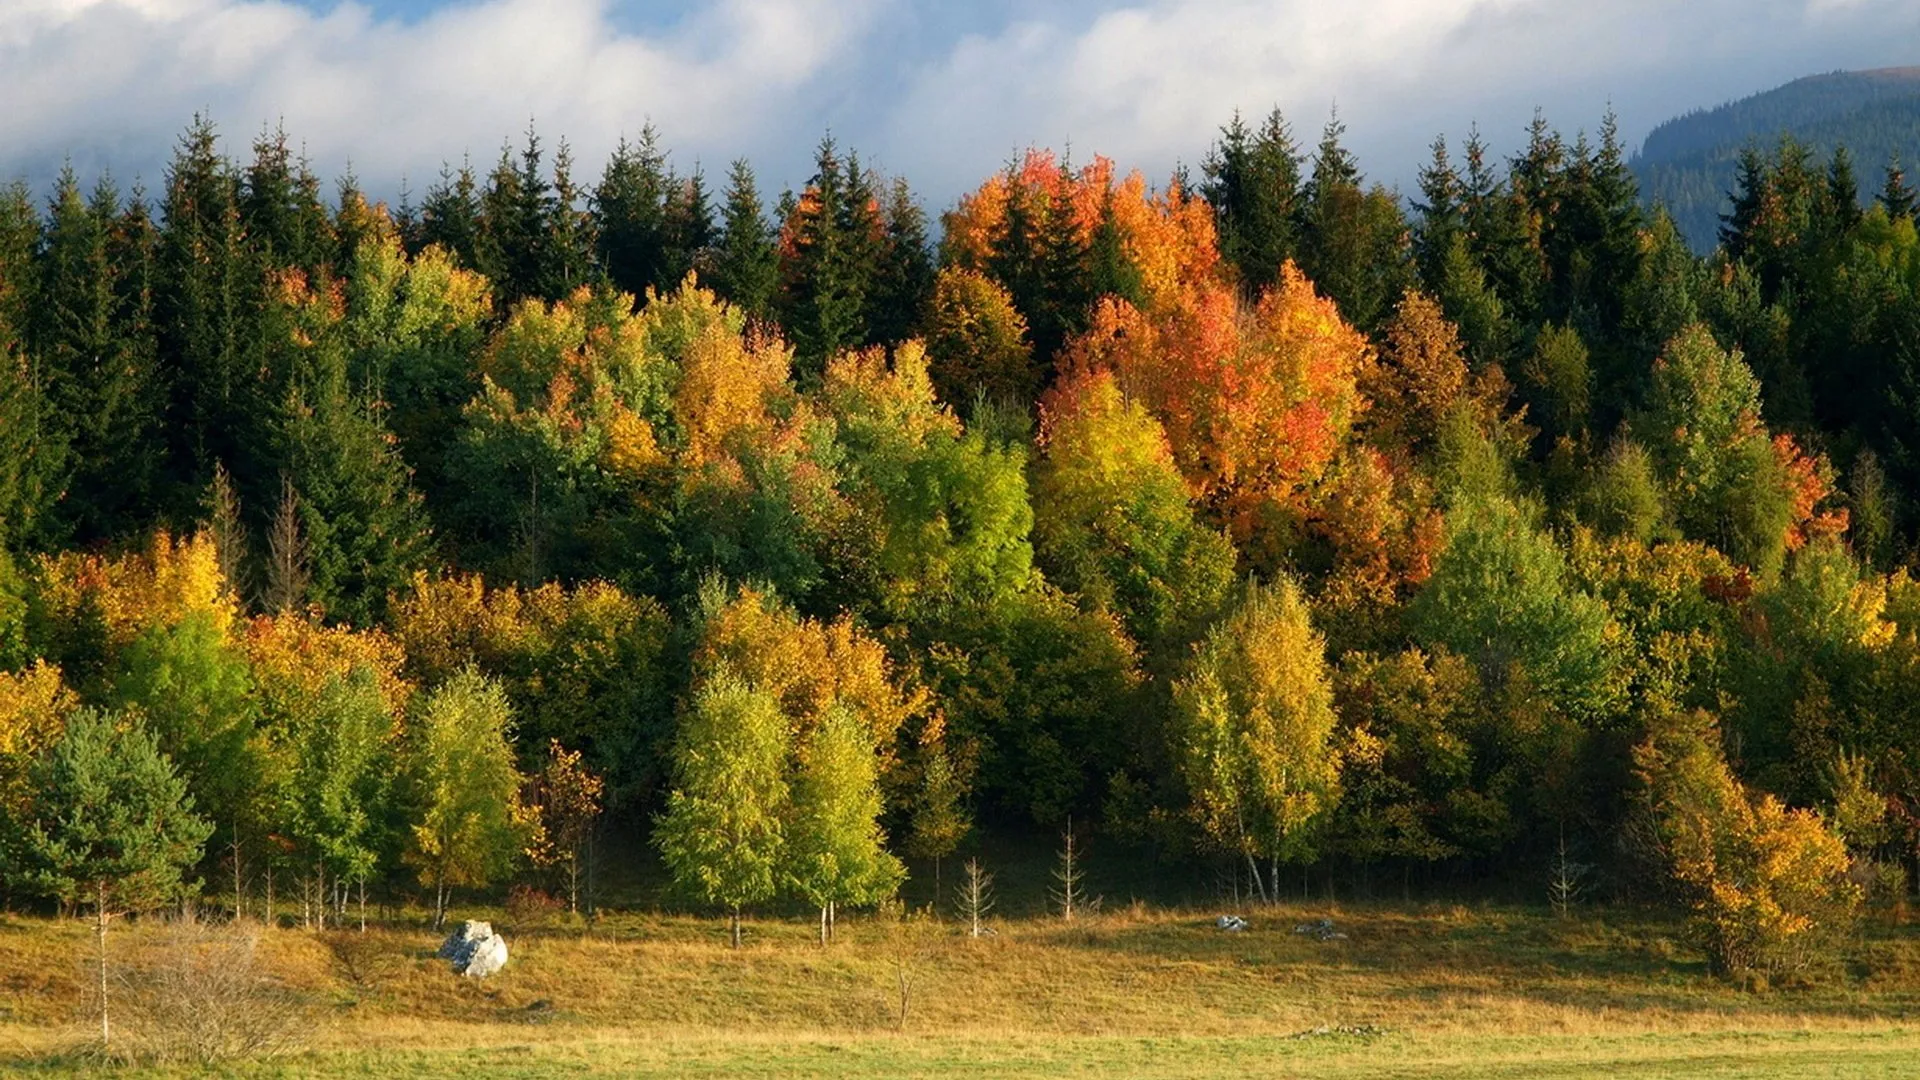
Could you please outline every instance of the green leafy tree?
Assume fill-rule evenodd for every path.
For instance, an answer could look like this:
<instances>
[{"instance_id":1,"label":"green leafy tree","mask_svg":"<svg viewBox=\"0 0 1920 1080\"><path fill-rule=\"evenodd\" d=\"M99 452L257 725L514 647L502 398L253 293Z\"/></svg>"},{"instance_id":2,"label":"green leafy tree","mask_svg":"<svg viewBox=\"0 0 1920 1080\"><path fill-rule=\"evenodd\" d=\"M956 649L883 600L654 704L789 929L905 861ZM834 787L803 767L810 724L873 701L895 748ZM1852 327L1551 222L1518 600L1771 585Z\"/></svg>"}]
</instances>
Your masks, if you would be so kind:
<instances>
[{"instance_id":1,"label":"green leafy tree","mask_svg":"<svg viewBox=\"0 0 1920 1080\"><path fill-rule=\"evenodd\" d=\"M245 656L227 639L209 611L193 611L176 624L157 624L142 632L123 652L110 696L117 704L139 711L147 731L190 784L202 811L222 823L258 820L263 765L259 737L259 707Z\"/></svg>"},{"instance_id":2,"label":"green leafy tree","mask_svg":"<svg viewBox=\"0 0 1920 1080\"><path fill-rule=\"evenodd\" d=\"M728 910L733 947L739 948L741 909L771 899L778 891L786 847L788 722L776 699L722 673L698 689L689 707L674 746L675 786L654 836L677 886L702 901Z\"/></svg>"},{"instance_id":3,"label":"green leafy tree","mask_svg":"<svg viewBox=\"0 0 1920 1080\"><path fill-rule=\"evenodd\" d=\"M1613 666L1607 643L1607 614L1603 605L1579 589L1569 575L1565 555L1522 507L1499 495L1475 495L1461 500L1447 512L1447 541L1430 578L1412 604L1409 616L1415 639L1429 646L1441 646L1476 663L1490 684L1499 684L1518 666L1530 684L1551 701L1579 716L1602 716L1614 703Z\"/></svg>"},{"instance_id":4,"label":"green leafy tree","mask_svg":"<svg viewBox=\"0 0 1920 1080\"><path fill-rule=\"evenodd\" d=\"M836 907L875 904L892 896L904 877L904 867L885 849L885 838L878 820L883 807L872 735L851 711L843 707L831 710L816 725L800 749L798 767L791 787L790 816L786 830L785 877L793 891L820 910L820 943L826 945Z\"/></svg>"},{"instance_id":5,"label":"green leafy tree","mask_svg":"<svg viewBox=\"0 0 1920 1080\"><path fill-rule=\"evenodd\" d=\"M1332 742L1336 719L1323 639L1310 625L1308 607L1296 584L1284 578L1272 586L1250 585L1239 608L1218 623L1198 648L1184 677L1174 687L1174 741L1177 764L1191 797L1196 819L1213 841L1244 857L1263 898L1277 901L1279 862L1307 855L1309 829L1338 800L1339 760ZM1268 858L1271 872L1263 877L1256 856Z\"/></svg>"},{"instance_id":6,"label":"green leafy tree","mask_svg":"<svg viewBox=\"0 0 1920 1080\"><path fill-rule=\"evenodd\" d=\"M271 734L281 776L277 831L295 844L297 856L315 873L312 882L321 928L325 928L327 908L344 909L347 884L364 884L376 871L389 786L389 739L394 729L372 671L362 668L343 678L330 679L317 696L293 699L291 712ZM325 885L331 880L335 886L330 895Z\"/></svg>"},{"instance_id":7,"label":"green leafy tree","mask_svg":"<svg viewBox=\"0 0 1920 1080\"><path fill-rule=\"evenodd\" d=\"M469 669L455 675L429 693L410 726L405 771L411 826L405 861L417 870L421 884L435 890L435 930L444 925L450 888L482 887L506 874L537 839L538 819L520 802L523 781L514 764L512 708L500 683Z\"/></svg>"},{"instance_id":8,"label":"green leafy tree","mask_svg":"<svg viewBox=\"0 0 1920 1080\"><path fill-rule=\"evenodd\" d=\"M17 823L23 860L16 873L19 884L70 905L92 905L96 922L100 1029L103 1044L110 1042L107 928L112 916L162 906L194 888L184 875L198 860L213 826L197 815L188 787L134 713L118 714L83 709L70 719L61 738L34 767L30 783L36 795L27 819Z\"/></svg>"}]
</instances>

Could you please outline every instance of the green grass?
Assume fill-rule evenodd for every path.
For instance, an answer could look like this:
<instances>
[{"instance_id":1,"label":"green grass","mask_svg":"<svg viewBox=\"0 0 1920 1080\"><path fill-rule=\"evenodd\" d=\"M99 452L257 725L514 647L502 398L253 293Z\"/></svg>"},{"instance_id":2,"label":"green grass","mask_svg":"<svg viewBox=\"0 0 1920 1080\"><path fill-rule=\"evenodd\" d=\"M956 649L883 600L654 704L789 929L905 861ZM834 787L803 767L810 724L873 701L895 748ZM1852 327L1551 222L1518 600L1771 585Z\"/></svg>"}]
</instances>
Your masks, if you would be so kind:
<instances>
[{"instance_id":1,"label":"green grass","mask_svg":"<svg viewBox=\"0 0 1920 1080\"><path fill-rule=\"evenodd\" d=\"M482 985L454 977L431 954L437 939L418 918L371 931L357 977L320 936L292 929L264 935L265 964L305 1005L308 1035L295 1055L226 1067L238 1076L1160 1076L1490 1077L1553 1076L1874 1077L1920 1072L1920 934L1906 927L1871 927L1845 965L1810 985L1755 994L1711 978L1678 922L1659 915L1610 910L1563 922L1521 907L1348 906L1334 914L1349 939L1317 943L1290 930L1324 909L1254 910L1255 930L1240 936L1213 931L1209 912L1124 909L1071 925L1031 918L1002 924L997 937L971 941L949 922L908 933L869 917L846 920L838 943L821 950L804 920L755 922L737 953L716 921L657 915L610 916L592 929L519 926L492 912L514 950L508 970ZM0 919L0 1071L38 1075L80 1074L96 1067L84 1054L89 928L78 920ZM114 944L126 966L156 963L166 931L151 924L117 929ZM899 972L904 963L912 992L904 1025L899 1016ZM1294 1037L1320 1027L1380 1032Z\"/></svg>"}]
</instances>

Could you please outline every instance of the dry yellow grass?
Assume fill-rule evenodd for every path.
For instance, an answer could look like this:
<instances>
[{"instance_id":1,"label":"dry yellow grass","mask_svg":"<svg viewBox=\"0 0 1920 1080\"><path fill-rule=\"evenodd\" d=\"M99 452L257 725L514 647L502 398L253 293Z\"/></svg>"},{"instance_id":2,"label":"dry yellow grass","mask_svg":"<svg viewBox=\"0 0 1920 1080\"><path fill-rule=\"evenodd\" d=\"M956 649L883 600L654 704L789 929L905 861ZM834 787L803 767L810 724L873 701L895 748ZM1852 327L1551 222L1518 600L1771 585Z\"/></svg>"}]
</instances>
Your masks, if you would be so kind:
<instances>
[{"instance_id":1,"label":"dry yellow grass","mask_svg":"<svg viewBox=\"0 0 1920 1080\"><path fill-rule=\"evenodd\" d=\"M1755 994L1712 980L1672 919L1617 911L1561 922L1524 909L1437 907L1349 908L1336 915L1347 940L1320 942L1291 932L1295 924L1325 912L1297 907L1255 912L1251 933L1221 934L1201 912L1120 911L1069 925L1037 920L1002 923L996 937L969 940L952 924L928 927L906 951L913 995L904 1028L898 1015L899 930L872 917L845 920L836 944L820 949L802 921L753 923L745 949L729 950L719 923L672 916L615 916L585 930L512 926L492 912L514 951L508 970L483 984L456 978L432 954L438 939L417 920L350 938L350 964L322 936L290 929L265 935L267 966L306 1001L314 1019L306 1057L260 1069L289 1073L438 1073L481 1046L500 1075L764 1073L934 1073L987 1063L1008 1074L1063 1074L1090 1062L1145 1075L1204 1075L1246 1058L1311 1062L1326 1075L1544 1075L1609 1062L1643 1073L1878 1075L1876 1062L1906 1060L1920 1071L1920 934L1905 928L1870 929L1850 963L1815 985ZM84 967L92 939L81 921L0 918L0 1068L62 1069L89 1002ZM152 924L118 928L114 942L123 964L152 963L166 936ZM1383 1029L1372 1037L1284 1038L1321 1026ZM1803 1057L1851 1064L1834 1073Z\"/></svg>"}]
</instances>

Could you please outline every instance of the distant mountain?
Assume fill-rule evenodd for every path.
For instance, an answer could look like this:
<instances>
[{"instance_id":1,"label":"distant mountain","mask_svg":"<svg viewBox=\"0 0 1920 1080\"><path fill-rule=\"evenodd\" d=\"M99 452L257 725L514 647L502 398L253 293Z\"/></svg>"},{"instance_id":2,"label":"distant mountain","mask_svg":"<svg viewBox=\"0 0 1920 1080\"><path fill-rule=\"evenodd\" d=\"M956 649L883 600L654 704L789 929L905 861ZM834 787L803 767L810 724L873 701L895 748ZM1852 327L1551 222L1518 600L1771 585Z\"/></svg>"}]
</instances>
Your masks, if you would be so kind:
<instances>
[{"instance_id":1,"label":"distant mountain","mask_svg":"<svg viewBox=\"0 0 1920 1080\"><path fill-rule=\"evenodd\" d=\"M1881 190L1886 163L1897 154L1912 174L1920 170L1920 66L1811 76L1710 110L1699 110L1664 123L1652 131L1632 163L1648 202L1665 205L1691 243L1701 252L1717 244L1719 217L1727 208L1741 149L1752 142L1768 150L1785 134L1810 146L1822 161L1840 144L1851 150L1865 199Z\"/></svg>"}]
</instances>

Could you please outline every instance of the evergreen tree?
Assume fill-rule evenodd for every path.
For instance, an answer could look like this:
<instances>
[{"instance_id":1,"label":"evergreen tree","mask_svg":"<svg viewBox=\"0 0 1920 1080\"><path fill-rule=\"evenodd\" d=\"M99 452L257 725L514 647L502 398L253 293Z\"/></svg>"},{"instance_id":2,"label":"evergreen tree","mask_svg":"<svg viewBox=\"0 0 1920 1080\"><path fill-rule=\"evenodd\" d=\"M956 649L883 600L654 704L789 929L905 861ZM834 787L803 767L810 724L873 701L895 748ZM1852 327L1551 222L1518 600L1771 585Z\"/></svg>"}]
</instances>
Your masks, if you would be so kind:
<instances>
[{"instance_id":1,"label":"evergreen tree","mask_svg":"<svg viewBox=\"0 0 1920 1080\"><path fill-rule=\"evenodd\" d=\"M0 549L27 544L43 532L57 531L56 505L60 498L66 471L65 435L67 428L48 393L48 375L32 355L39 268L36 257L43 229L24 183L0 187Z\"/></svg>"},{"instance_id":2,"label":"evergreen tree","mask_svg":"<svg viewBox=\"0 0 1920 1080\"><path fill-rule=\"evenodd\" d=\"M1916 198L1913 188L1909 186L1904 168L1897 154L1886 166L1884 186L1876 201L1885 208L1890 218L1897 219L1901 217L1914 218L1916 208Z\"/></svg>"},{"instance_id":3,"label":"evergreen tree","mask_svg":"<svg viewBox=\"0 0 1920 1080\"><path fill-rule=\"evenodd\" d=\"M1314 158L1313 176L1304 188L1299 212L1301 266L1311 281L1337 304L1344 318L1357 328L1371 333L1386 317L1408 281L1407 229L1396 199L1380 187L1363 192L1358 164L1340 142L1346 128L1336 117L1330 119Z\"/></svg>"},{"instance_id":4,"label":"evergreen tree","mask_svg":"<svg viewBox=\"0 0 1920 1080\"><path fill-rule=\"evenodd\" d=\"M622 139L610 156L592 198L598 256L614 288L643 299L648 289L667 289L676 283L668 280L669 244L667 214L670 181L656 131L650 124L644 128L637 144Z\"/></svg>"},{"instance_id":5,"label":"evergreen tree","mask_svg":"<svg viewBox=\"0 0 1920 1080\"><path fill-rule=\"evenodd\" d=\"M242 226L249 246L267 267L296 267L311 275L331 259L334 237L320 195L320 182L305 162L294 160L284 129L276 129L270 134L263 132L253 143L254 158L240 178L238 198Z\"/></svg>"},{"instance_id":6,"label":"evergreen tree","mask_svg":"<svg viewBox=\"0 0 1920 1080\"><path fill-rule=\"evenodd\" d=\"M664 269L667 276L660 284L661 291L669 291L678 286L689 273L704 274L711 260L716 233L711 203L703 173L697 166L692 175L683 181L676 180L671 187L671 194L666 206L666 255Z\"/></svg>"},{"instance_id":7,"label":"evergreen tree","mask_svg":"<svg viewBox=\"0 0 1920 1080\"><path fill-rule=\"evenodd\" d=\"M871 214L871 185L866 178L854 175L858 161L843 163L836 145L829 135L819 144L813 178L787 217L783 232L779 309L782 323L795 343L797 366L803 377L817 376L837 352L864 344L869 336L864 317L873 268L872 255L878 243Z\"/></svg>"},{"instance_id":8,"label":"evergreen tree","mask_svg":"<svg viewBox=\"0 0 1920 1080\"><path fill-rule=\"evenodd\" d=\"M464 267L485 271L480 262L482 225L479 185L470 163L465 160L456 172L443 165L438 181L430 188L420 210L419 247L437 245L452 254Z\"/></svg>"},{"instance_id":9,"label":"evergreen tree","mask_svg":"<svg viewBox=\"0 0 1920 1080\"><path fill-rule=\"evenodd\" d=\"M264 306L264 273L244 247L244 230L237 201L238 185L229 163L218 153L216 132L210 122L198 118L183 137L168 172L158 265L155 323L160 332L159 356L172 393L166 427L172 437L172 487L183 504L199 487L215 461L227 462L245 492L261 490L267 470L261 456L260 422L271 390L258 378L266 366L260 353L258 317Z\"/></svg>"},{"instance_id":10,"label":"evergreen tree","mask_svg":"<svg viewBox=\"0 0 1920 1080\"><path fill-rule=\"evenodd\" d=\"M1447 258L1457 236L1461 236L1466 228L1462 180L1452 163L1444 137L1437 137L1432 144L1432 160L1418 173L1418 183L1423 201L1413 204L1419 217L1414 228L1414 258L1421 280L1429 291L1439 295Z\"/></svg>"},{"instance_id":11,"label":"evergreen tree","mask_svg":"<svg viewBox=\"0 0 1920 1080\"><path fill-rule=\"evenodd\" d=\"M107 928L112 916L163 906L190 888L183 876L198 860L213 827L197 815L186 785L135 715L117 715L85 709L70 719L60 740L34 768L30 786L37 796L26 819L16 823L23 859L15 874L19 884L70 905L90 905L95 914L102 1042L110 1042Z\"/></svg>"},{"instance_id":12,"label":"evergreen tree","mask_svg":"<svg viewBox=\"0 0 1920 1080\"><path fill-rule=\"evenodd\" d=\"M1236 112L1203 165L1204 181L1199 191L1214 209L1222 256L1238 269L1243 285L1256 296L1277 281L1281 265L1297 254L1297 217L1301 182L1301 157L1282 113L1276 107L1257 131L1249 129Z\"/></svg>"},{"instance_id":13,"label":"evergreen tree","mask_svg":"<svg viewBox=\"0 0 1920 1080\"><path fill-rule=\"evenodd\" d=\"M274 432L278 455L295 490L299 531L304 540L310 576L310 597L333 619L361 626L372 625L384 610L387 596L405 585L415 570L423 568L431 548L430 528L421 496L413 489L410 472L378 412L350 390L343 347L335 340L321 340L310 350L309 369L291 383Z\"/></svg>"},{"instance_id":14,"label":"evergreen tree","mask_svg":"<svg viewBox=\"0 0 1920 1080\"><path fill-rule=\"evenodd\" d=\"M737 159L731 167L710 285L722 296L751 319L764 320L769 316L779 273L779 258L774 244L775 236L767 223L751 166L745 159Z\"/></svg>"},{"instance_id":15,"label":"evergreen tree","mask_svg":"<svg viewBox=\"0 0 1920 1080\"><path fill-rule=\"evenodd\" d=\"M572 152L564 138L556 150L553 168L552 203L548 221L546 246L551 258L547 283L553 295L563 297L571 294L573 290L589 283L596 277L593 219L582 204L584 196L572 178Z\"/></svg>"},{"instance_id":16,"label":"evergreen tree","mask_svg":"<svg viewBox=\"0 0 1920 1080\"><path fill-rule=\"evenodd\" d=\"M885 238L874 285L869 301L868 323L873 340L882 344L897 344L920 333L934 292L935 267L927 227L927 217L904 178L894 178L885 213Z\"/></svg>"}]
</instances>

